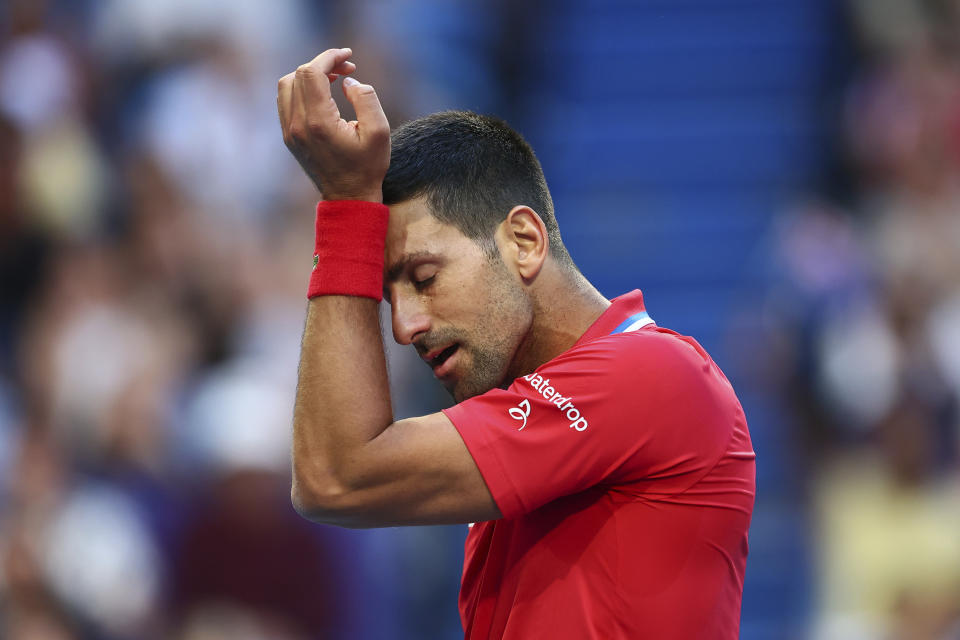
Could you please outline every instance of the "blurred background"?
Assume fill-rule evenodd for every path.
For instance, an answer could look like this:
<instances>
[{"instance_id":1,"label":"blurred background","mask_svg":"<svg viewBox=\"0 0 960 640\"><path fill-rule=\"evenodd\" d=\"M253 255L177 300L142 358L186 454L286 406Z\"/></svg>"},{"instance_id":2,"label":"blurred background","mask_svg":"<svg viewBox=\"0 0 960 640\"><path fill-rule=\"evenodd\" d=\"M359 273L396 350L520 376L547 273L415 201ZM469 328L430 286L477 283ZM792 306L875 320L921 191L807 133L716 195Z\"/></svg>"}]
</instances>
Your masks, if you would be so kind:
<instances>
[{"instance_id":1,"label":"blurred background","mask_svg":"<svg viewBox=\"0 0 960 640\"><path fill-rule=\"evenodd\" d=\"M7 640L431 639L461 637L456 601L466 526L348 531L305 523L289 507L288 446L297 360L312 246L313 188L282 145L275 109L276 79L330 46L353 46L361 80L375 84L392 123L451 107L502 115L529 138L544 164L565 241L585 274L609 297L640 287L657 323L697 337L731 378L745 406L758 458L758 489L742 614L743 639L936 640L960 638L960 8L958 0L461 0L5 0L0 6L0 638ZM397 418L436 411L449 401L418 358L388 342Z\"/></svg>"}]
</instances>

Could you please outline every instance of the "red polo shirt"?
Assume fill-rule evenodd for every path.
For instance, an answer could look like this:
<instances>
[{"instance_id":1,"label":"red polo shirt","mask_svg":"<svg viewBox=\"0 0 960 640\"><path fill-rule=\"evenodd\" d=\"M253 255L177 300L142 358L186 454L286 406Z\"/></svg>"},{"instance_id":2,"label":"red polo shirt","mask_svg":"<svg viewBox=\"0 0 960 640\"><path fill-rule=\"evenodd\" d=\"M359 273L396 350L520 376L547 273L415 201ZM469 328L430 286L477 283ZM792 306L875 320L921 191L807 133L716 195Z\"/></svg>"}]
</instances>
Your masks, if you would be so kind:
<instances>
[{"instance_id":1,"label":"red polo shirt","mask_svg":"<svg viewBox=\"0 0 960 640\"><path fill-rule=\"evenodd\" d=\"M750 522L755 492L755 459L743 410L724 374L694 339L657 327L645 312L640 291L620 296L570 349L503 390L497 389L465 401L445 411L462 436L504 518L475 524L468 533L460 605L466 639L553 639L737 639Z\"/></svg>"}]
</instances>

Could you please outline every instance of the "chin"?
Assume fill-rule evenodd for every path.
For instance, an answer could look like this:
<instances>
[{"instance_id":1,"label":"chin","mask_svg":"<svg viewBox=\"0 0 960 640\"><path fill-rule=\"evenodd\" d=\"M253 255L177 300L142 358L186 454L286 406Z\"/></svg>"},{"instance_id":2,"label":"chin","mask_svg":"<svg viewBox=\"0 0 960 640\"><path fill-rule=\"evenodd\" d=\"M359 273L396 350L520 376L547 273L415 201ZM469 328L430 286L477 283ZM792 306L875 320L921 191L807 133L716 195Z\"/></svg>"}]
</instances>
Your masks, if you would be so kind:
<instances>
[{"instance_id":1,"label":"chin","mask_svg":"<svg viewBox=\"0 0 960 640\"><path fill-rule=\"evenodd\" d=\"M461 380L452 381L449 386L444 386L453 398L458 403L470 398L481 395L495 388L507 388L509 383L503 384L499 384L495 381L473 381L461 379Z\"/></svg>"},{"instance_id":2,"label":"chin","mask_svg":"<svg viewBox=\"0 0 960 640\"><path fill-rule=\"evenodd\" d=\"M462 382L457 382L446 387L448 392L456 403L458 403L475 396L483 393L483 391L475 391L464 387Z\"/></svg>"},{"instance_id":3,"label":"chin","mask_svg":"<svg viewBox=\"0 0 960 640\"><path fill-rule=\"evenodd\" d=\"M469 358L457 363L458 366L453 376L448 380L443 381L444 386L457 403L482 394L496 388L507 388L514 380L507 377L509 367L505 358L495 357L496 353L483 352L479 353L465 348L469 354Z\"/></svg>"}]
</instances>

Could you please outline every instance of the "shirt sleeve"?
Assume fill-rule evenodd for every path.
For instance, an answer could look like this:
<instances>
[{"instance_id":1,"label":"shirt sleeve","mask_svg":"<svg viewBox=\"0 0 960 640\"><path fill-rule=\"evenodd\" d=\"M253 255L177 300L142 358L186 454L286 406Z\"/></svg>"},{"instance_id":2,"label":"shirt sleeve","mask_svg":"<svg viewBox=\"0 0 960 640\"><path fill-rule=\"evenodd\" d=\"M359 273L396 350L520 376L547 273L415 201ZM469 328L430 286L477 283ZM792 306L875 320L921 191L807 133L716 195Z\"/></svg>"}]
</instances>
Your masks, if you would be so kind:
<instances>
[{"instance_id":1,"label":"shirt sleeve","mask_svg":"<svg viewBox=\"0 0 960 640\"><path fill-rule=\"evenodd\" d=\"M527 513L555 499L602 484L628 484L636 491L650 495L684 491L716 464L730 440L735 412L742 412L731 387L718 368L695 341L651 330L603 337L571 349L528 375L517 379L506 389L496 389L462 402L444 411L462 436L503 516L509 518Z\"/></svg>"}]
</instances>

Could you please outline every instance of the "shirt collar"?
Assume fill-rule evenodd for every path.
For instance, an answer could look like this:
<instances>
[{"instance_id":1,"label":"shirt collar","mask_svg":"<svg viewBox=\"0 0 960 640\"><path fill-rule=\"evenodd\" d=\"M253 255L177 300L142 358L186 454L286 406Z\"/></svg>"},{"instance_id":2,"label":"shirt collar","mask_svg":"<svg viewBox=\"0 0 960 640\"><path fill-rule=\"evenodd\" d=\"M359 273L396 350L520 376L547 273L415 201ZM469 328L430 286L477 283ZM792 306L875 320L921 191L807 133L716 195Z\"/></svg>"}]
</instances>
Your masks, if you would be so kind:
<instances>
[{"instance_id":1,"label":"shirt collar","mask_svg":"<svg viewBox=\"0 0 960 640\"><path fill-rule=\"evenodd\" d=\"M612 334L632 331L655 324L646 312L641 291L636 289L630 292L612 299L610 305L576 342L575 346L598 337Z\"/></svg>"}]
</instances>

